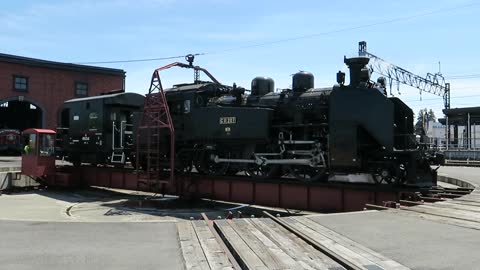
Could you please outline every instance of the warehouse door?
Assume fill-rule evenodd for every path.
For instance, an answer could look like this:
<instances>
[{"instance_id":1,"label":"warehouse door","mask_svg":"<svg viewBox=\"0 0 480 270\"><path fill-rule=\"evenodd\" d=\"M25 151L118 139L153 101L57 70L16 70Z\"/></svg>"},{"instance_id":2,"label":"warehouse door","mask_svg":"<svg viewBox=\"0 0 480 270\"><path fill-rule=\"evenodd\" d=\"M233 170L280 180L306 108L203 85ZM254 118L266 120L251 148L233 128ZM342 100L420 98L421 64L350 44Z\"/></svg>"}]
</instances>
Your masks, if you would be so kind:
<instances>
[{"instance_id":1,"label":"warehouse door","mask_svg":"<svg viewBox=\"0 0 480 270\"><path fill-rule=\"evenodd\" d=\"M7 101L0 101L0 129L14 129L22 131L29 128L43 128L43 112L41 108L27 101L11 100Z\"/></svg>"}]
</instances>

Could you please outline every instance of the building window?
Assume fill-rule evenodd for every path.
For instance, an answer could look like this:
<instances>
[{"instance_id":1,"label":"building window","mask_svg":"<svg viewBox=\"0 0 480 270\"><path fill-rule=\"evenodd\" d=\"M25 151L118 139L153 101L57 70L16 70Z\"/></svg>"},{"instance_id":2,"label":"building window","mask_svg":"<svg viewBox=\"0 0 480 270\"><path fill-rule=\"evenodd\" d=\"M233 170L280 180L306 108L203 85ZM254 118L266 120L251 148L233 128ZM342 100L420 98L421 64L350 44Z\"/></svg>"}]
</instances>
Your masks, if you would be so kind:
<instances>
[{"instance_id":1,"label":"building window","mask_svg":"<svg viewBox=\"0 0 480 270\"><path fill-rule=\"evenodd\" d=\"M14 90L23 91L28 91L28 79L27 77L14 75L13 78L13 82Z\"/></svg>"},{"instance_id":2,"label":"building window","mask_svg":"<svg viewBox=\"0 0 480 270\"><path fill-rule=\"evenodd\" d=\"M87 96L88 94L88 84L84 83L80 83L78 82L76 83L75 84L75 95L78 96Z\"/></svg>"}]
</instances>

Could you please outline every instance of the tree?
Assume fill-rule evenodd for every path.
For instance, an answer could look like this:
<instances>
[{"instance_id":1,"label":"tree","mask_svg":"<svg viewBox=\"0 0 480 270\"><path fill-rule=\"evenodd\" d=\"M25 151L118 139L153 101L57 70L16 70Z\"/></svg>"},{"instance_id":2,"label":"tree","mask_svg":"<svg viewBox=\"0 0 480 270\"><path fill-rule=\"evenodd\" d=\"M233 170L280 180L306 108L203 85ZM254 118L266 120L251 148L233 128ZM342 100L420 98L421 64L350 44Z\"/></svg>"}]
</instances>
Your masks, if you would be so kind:
<instances>
[{"instance_id":1,"label":"tree","mask_svg":"<svg viewBox=\"0 0 480 270\"><path fill-rule=\"evenodd\" d=\"M435 121L437 120L435 115L432 109L429 109L428 113L427 113L429 121L437 122Z\"/></svg>"},{"instance_id":2,"label":"tree","mask_svg":"<svg viewBox=\"0 0 480 270\"><path fill-rule=\"evenodd\" d=\"M430 121L436 121L436 117L432 109L427 110L426 108L420 110L417 116L417 121L415 125L415 129L417 132L418 133L424 133L428 129L428 125ZM423 132L420 131L423 129Z\"/></svg>"}]
</instances>

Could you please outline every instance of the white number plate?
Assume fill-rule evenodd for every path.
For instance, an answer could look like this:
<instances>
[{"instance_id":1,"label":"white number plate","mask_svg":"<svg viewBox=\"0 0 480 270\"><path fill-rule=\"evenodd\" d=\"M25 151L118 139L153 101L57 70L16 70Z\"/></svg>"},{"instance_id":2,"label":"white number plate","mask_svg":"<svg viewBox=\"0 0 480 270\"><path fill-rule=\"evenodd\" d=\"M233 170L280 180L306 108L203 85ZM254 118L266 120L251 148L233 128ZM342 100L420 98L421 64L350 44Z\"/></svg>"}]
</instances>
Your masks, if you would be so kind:
<instances>
[{"instance_id":1,"label":"white number plate","mask_svg":"<svg viewBox=\"0 0 480 270\"><path fill-rule=\"evenodd\" d=\"M219 122L221 124L236 124L236 117L220 117Z\"/></svg>"}]
</instances>

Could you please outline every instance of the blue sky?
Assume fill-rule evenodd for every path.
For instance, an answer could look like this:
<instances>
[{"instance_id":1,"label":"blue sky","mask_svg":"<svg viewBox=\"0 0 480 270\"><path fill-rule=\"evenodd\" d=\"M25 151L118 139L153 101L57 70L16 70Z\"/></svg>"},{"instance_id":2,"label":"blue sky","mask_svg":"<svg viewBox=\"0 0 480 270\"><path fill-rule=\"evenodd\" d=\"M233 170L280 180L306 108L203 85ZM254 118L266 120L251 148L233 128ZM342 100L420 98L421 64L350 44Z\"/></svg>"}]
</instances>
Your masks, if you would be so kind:
<instances>
[{"instance_id":1,"label":"blue sky","mask_svg":"<svg viewBox=\"0 0 480 270\"><path fill-rule=\"evenodd\" d=\"M480 2L444 0L406 1L306 1L188 0L115 0L39 1L20 0L16 1L2 1L0 5L0 52L58 61L78 63L83 62L153 58L194 53L208 53L197 57L196 63L208 69L222 82L228 84L234 83L249 88L251 79L258 75L269 76L274 79L278 88L289 87L292 74L302 69L314 73L317 88L335 84L335 73L339 70L346 71L342 56L356 56L358 41L364 40L368 42L368 50L392 63L423 76L428 72L437 72L441 60L441 71L452 86L452 107L480 106L480 61L478 45L480 40ZM127 71L127 91L146 93L153 69L172 61L156 61L150 62L98 64L102 66L120 68ZM442 99L430 94L419 95L418 90L405 86L400 86L401 98L417 112L422 107L434 109L437 115L441 114ZM174 70L164 73L165 85L192 80L192 74L184 70ZM447 79L451 76L479 74L468 79ZM303 36L310 37L276 43L272 42ZM243 47L263 43L271 44L239 49Z\"/></svg>"}]
</instances>

